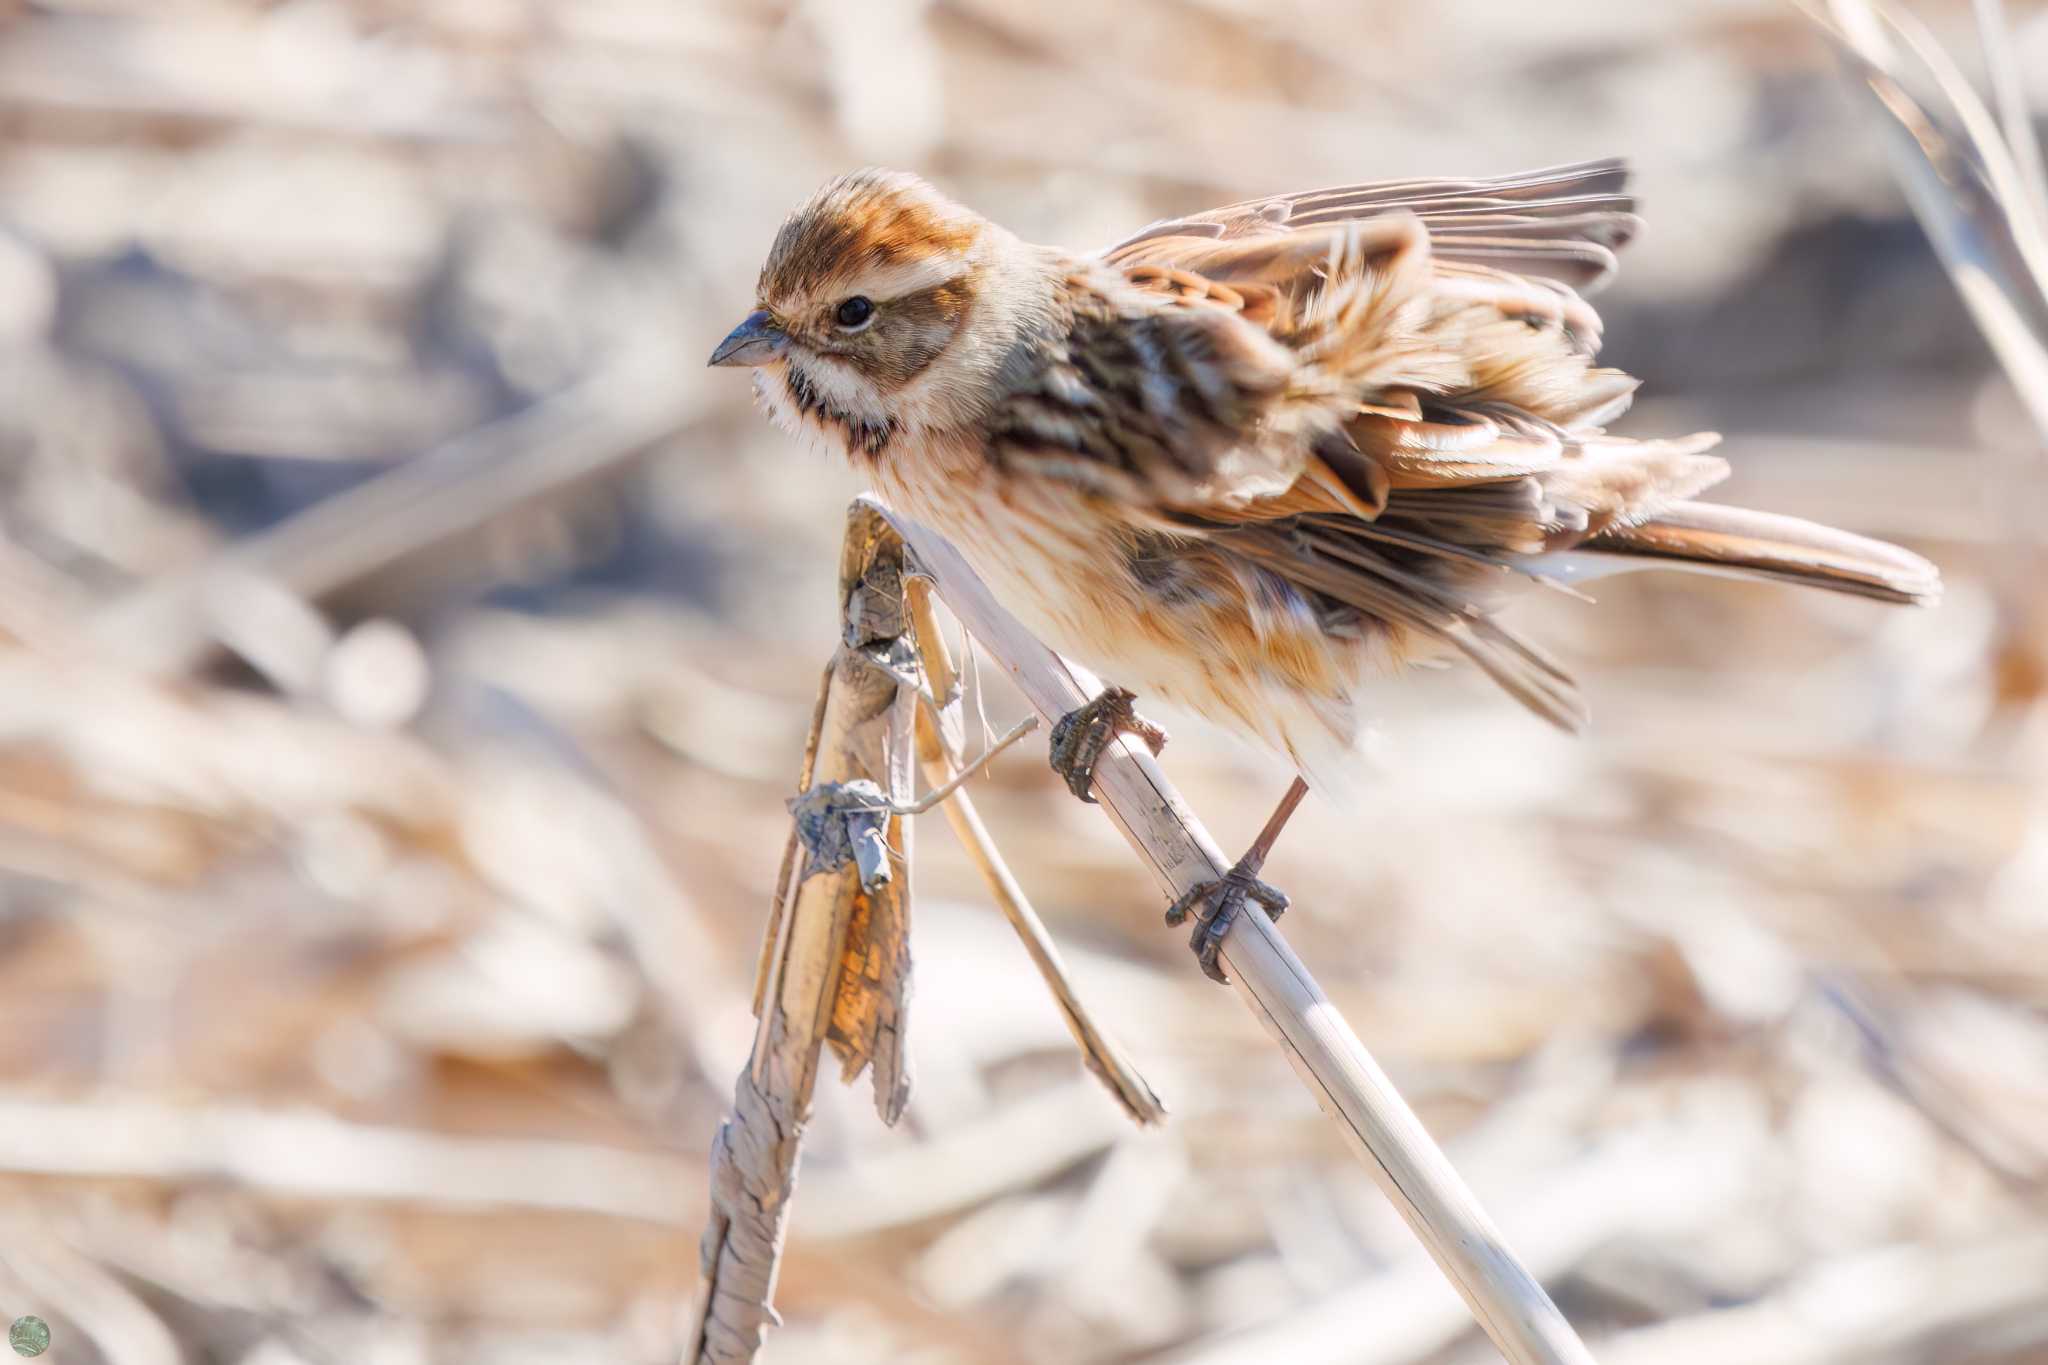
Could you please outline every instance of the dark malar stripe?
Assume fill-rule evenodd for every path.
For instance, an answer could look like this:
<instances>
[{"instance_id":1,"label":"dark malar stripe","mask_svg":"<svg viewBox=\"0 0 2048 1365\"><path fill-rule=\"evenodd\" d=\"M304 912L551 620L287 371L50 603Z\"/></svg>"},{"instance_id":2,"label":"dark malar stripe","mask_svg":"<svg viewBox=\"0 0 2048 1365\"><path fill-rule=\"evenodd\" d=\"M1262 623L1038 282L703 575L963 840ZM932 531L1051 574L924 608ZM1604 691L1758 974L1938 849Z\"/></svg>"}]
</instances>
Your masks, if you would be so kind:
<instances>
[{"instance_id":1,"label":"dark malar stripe","mask_svg":"<svg viewBox=\"0 0 2048 1365\"><path fill-rule=\"evenodd\" d=\"M812 419L839 428L850 451L878 457L885 450L896 433L896 424L891 420L876 421L840 410L827 404L817 390L813 380L799 365L792 363L786 366L786 387L793 403L800 413Z\"/></svg>"}]
</instances>

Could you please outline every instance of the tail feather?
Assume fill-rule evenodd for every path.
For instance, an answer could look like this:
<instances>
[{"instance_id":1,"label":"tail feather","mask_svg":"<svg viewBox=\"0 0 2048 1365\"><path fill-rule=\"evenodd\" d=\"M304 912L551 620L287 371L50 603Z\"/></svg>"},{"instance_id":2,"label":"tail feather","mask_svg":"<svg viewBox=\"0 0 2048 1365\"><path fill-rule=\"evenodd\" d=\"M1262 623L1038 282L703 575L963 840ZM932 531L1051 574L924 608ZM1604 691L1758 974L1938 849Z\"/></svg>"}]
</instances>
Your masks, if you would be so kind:
<instances>
[{"instance_id":1,"label":"tail feather","mask_svg":"<svg viewBox=\"0 0 2048 1365\"><path fill-rule=\"evenodd\" d=\"M1635 569L1671 568L1806 585L1898 604L1929 605L1940 598L1940 573L1930 561L1897 546L1788 516L1707 503L1679 503L1642 523L1610 527L1564 554L1546 557L1531 567L1559 578L1582 579Z\"/></svg>"}]
</instances>

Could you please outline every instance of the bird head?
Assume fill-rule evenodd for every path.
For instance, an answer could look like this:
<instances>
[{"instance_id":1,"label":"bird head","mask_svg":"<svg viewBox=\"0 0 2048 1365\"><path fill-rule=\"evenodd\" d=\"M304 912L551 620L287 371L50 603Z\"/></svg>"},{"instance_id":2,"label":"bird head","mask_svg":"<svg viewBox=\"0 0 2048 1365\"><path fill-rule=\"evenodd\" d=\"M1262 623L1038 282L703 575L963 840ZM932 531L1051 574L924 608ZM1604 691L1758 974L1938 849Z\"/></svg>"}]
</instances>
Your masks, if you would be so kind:
<instances>
[{"instance_id":1,"label":"bird head","mask_svg":"<svg viewBox=\"0 0 2048 1365\"><path fill-rule=\"evenodd\" d=\"M756 308L714 349L709 364L755 367L757 392L780 423L793 430L838 437L850 454L878 456L905 430L968 423L985 411L1003 364L1047 307L1046 271L1032 267L1043 254L910 174L867 169L833 180L793 213L779 230L757 283Z\"/></svg>"}]
</instances>

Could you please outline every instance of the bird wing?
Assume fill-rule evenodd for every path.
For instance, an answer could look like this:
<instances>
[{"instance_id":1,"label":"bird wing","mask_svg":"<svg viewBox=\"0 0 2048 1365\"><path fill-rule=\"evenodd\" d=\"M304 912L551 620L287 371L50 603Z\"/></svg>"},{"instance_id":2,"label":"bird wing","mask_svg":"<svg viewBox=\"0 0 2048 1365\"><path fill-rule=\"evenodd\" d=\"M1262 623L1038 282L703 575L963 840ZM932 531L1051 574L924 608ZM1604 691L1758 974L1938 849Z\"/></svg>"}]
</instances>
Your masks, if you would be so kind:
<instances>
[{"instance_id":1,"label":"bird wing","mask_svg":"<svg viewBox=\"0 0 2048 1365\"><path fill-rule=\"evenodd\" d=\"M1263 477L1254 487L1222 479L1149 491L1219 502L1236 515L1291 515L1306 498L1329 494L1353 515L1377 519L1401 490L1449 490L1535 476L1558 494L1556 516L1524 524L1494 547L1531 554L1638 513L1655 500L1690 496L1726 472L1718 460L1700 455L1712 438L1649 445L1602 439L1602 426L1627 408L1636 381L1591 363L1600 340L1600 318L1579 292L1607 280L1617 252L1639 229L1621 161L1603 160L1483 180L1407 180L1345 186L1248 201L1153 224L1101 254L1130 286L1159 295L1214 335L1232 332L1217 312L1262 331L1298 358L1297 381L1244 411L1289 436L1333 414L1342 435L1295 442L1297 458L1258 461ZM1312 487L1276 498L1269 484L1285 474Z\"/></svg>"},{"instance_id":2,"label":"bird wing","mask_svg":"<svg viewBox=\"0 0 2048 1365\"><path fill-rule=\"evenodd\" d=\"M1075 261L1060 291L1067 317L1044 361L1009 387L990 416L989 443L1012 471L1067 480L1135 508L1267 518L1289 514L1291 491L1326 445L1334 457L1347 444L1343 424L1382 396L1417 384L1440 388L1458 381L1450 359L1418 332L1429 277L1428 240L1416 219L1404 216L1313 231L1200 243L1186 264L1146 261L1120 266Z\"/></svg>"},{"instance_id":3,"label":"bird wing","mask_svg":"<svg viewBox=\"0 0 2048 1365\"><path fill-rule=\"evenodd\" d=\"M1897 571L1871 541L1816 557L1779 533L1746 537L1719 521L1708 531L1659 515L1727 476L1712 432L1661 441L1609 437L1604 425L1627 409L1637 381L1594 364L1601 321L1579 291L1604 284L1637 226L1620 161L1597 161L1496 179L1383 182L1277 196L1156 223L1076 268L1067 283L1073 324L1040 377L998 406L993 448L1011 467L1075 482L1119 504L1132 526L1179 537L1188 554L1226 557L1209 581L1249 568L1286 584L1309 619L1334 632L1384 631L1398 657L1420 638L1456 648L1539 715L1573 729L1584 714L1571 679L1555 662L1490 619L1503 587L1515 576L1544 574L1541 559L1573 548L1649 560L1699 559L1852 592Z\"/></svg>"},{"instance_id":4,"label":"bird wing","mask_svg":"<svg viewBox=\"0 0 2048 1365\"><path fill-rule=\"evenodd\" d=\"M1104 259L1121 264L1160 259L1160 250L1177 255L1185 244L1300 231L1405 212L1421 219L1440 258L1554 280L1589 294L1606 283L1617 268L1616 254L1642 226L1625 189L1629 170L1620 159L1607 158L1488 179L1417 179L1362 183L1250 200L1153 224L1099 253Z\"/></svg>"},{"instance_id":5,"label":"bird wing","mask_svg":"<svg viewBox=\"0 0 2048 1365\"><path fill-rule=\"evenodd\" d=\"M1634 381L1590 366L1600 322L1573 285L1597 285L1636 226L1618 162L1603 162L1488 181L1411 181L1351 186L1257 200L1155 224L1111 248L1068 280L1074 323L1036 391L1019 392L999 408L993 447L1013 468L1076 482L1117 502L1133 525L1188 537L1182 544L1284 584L1308 609L1293 614L1340 630L1382 631L1398 657L1425 640L1456 648L1543 716L1571 727L1582 710L1564 670L1490 619L1517 554L1542 552L1555 536L1581 534L1675 474L1690 492L1719 476L1719 461L1693 465L1694 447L1588 449L1599 423L1626 406ZM1569 485L1578 500L1564 507L1546 495L1547 484Z\"/></svg>"}]
</instances>

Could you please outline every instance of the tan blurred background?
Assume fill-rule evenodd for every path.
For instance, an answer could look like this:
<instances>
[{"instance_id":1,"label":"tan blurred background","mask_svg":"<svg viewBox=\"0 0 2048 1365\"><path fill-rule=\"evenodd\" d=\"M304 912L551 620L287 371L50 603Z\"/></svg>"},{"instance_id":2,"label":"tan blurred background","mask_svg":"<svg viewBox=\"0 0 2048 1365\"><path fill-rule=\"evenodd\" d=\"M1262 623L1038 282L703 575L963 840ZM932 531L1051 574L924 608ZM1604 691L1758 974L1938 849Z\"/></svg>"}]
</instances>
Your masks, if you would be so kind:
<instances>
[{"instance_id":1,"label":"tan blurred background","mask_svg":"<svg viewBox=\"0 0 2048 1365\"><path fill-rule=\"evenodd\" d=\"M1358 815L1310 802L1269 867L1296 898L1288 933L1605 1362L2048 1362L2048 627L2041 450L1893 186L1875 130L1804 18L1771 0L1385 3L688 3L684 0L0 0L0 1318L47 1317L62 1364L669 1361L694 1283L706 1148L748 1043L747 992L819 670L834 646L836 547L854 480L769 431L738 379L701 361L740 314L780 216L827 175L871 161L914 167L1027 236L1089 248L1155 217L1253 194L1370 177L1497 173L1607 153L1634 158L1650 227L1604 298L1609 359L1647 380L1626 431L1722 429L1738 471L1729 497L1901 539L1942 563L1949 597L1925 613L1711 581L1648 576L1517 611L1589 680L1593 733L1566 741L1463 672L1387 683L1383 771ZM939 821L919 838L912 1106L884 1131L862 1089L821 1086L768 1360L788 1365L1486 1361L1487 1346L1245 1011L1199 978L1147 875L1026 746L977 783L984 810L1096 1007L1175 1110L1165 1129L1137 1133L1079 1067L1055 1011ZM1169 712L1167 768L1226 847L1250 838L1286 775ZM2048 105L2048 7L2014 6L2019 64ZM1917 6L1974 72L1970 6ZM1021 708L991 683L992 727Z\"/></svg>"}]
</instances>

